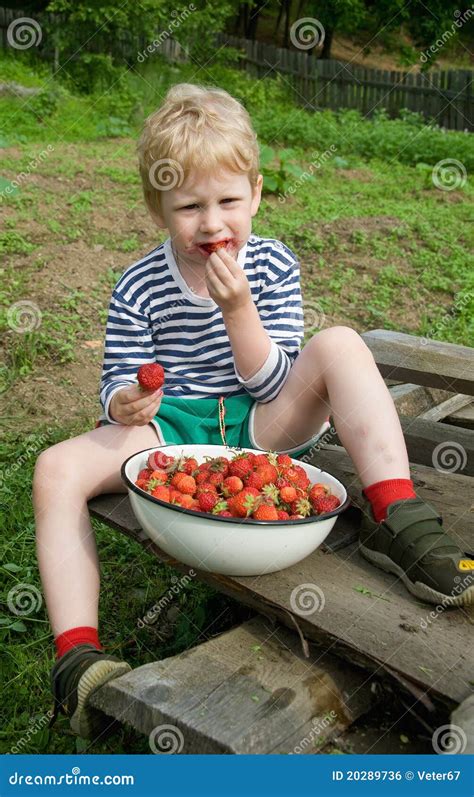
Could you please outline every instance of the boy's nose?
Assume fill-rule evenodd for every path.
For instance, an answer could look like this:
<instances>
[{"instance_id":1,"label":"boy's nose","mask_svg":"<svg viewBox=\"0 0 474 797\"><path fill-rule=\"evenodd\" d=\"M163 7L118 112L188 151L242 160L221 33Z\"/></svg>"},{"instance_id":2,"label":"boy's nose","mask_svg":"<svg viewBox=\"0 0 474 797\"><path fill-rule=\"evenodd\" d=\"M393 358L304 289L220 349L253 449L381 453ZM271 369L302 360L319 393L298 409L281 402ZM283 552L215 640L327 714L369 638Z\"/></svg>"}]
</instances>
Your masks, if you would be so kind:
<instances>
[{"instance_id":1,"label":"boy's nose","mask_svg":"<svg viewBox=\"0 0 474 797\"><path fill-rule=\"evenodd\" d=\"M200 232L208 235L212 235L218 233L223 229L223 225L219 209L208 209L203 215L202 220L201 218Z\"/></svg>"}]
</instances>

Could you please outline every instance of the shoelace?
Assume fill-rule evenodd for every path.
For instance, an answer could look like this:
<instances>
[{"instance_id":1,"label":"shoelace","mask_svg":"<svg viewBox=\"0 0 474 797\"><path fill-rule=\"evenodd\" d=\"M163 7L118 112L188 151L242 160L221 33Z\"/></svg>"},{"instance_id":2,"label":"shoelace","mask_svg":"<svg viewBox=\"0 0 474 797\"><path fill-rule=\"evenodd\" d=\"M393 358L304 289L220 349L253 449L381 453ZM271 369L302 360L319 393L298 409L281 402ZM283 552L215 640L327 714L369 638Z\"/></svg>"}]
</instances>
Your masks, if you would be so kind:
<instances>
[{"instance_id":1,"label":"shoelace","mask_svg":"<svg viewBox=\"0 0 474 797\"><path fill-rule=\"evenodd\" d=\"M224 446L227 447L225 435L225 425L224 418L226 410L224 403L225 399L224 396L220 396L218 402L218 410L219 426L221 437L223 441Z\"/></svg>"}]
</instances>

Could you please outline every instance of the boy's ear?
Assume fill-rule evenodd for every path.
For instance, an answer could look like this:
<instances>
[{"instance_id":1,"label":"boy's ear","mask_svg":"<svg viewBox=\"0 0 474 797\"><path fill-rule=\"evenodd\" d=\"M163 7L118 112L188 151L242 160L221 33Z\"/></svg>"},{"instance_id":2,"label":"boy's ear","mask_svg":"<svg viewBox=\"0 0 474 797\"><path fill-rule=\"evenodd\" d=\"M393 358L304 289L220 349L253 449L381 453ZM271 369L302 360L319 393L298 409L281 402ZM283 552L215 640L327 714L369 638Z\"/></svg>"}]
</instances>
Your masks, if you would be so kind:
<instances>
[{"instance_id":1,"label":"boy's ear","mask_svg":"<svg viewBox=\"0 0 474 797\"><path fill-rule=\"evenodd\" d=\"M167 227L163 217L157 210L149 208L150 215L157 226L162 229Z\"/></svg>"},{"instance_id":2,"label":"boy's ear","mask_svg":"<svg viewBox=\"0 0 474 797\"><path fill-rule=\"evenodd\" d=\"M263 184L263 175L259 174L255 188L253 189L253 193L251 207L251 215L253 216L257 213L260 203Z\"/></svg>"}]
</instances>

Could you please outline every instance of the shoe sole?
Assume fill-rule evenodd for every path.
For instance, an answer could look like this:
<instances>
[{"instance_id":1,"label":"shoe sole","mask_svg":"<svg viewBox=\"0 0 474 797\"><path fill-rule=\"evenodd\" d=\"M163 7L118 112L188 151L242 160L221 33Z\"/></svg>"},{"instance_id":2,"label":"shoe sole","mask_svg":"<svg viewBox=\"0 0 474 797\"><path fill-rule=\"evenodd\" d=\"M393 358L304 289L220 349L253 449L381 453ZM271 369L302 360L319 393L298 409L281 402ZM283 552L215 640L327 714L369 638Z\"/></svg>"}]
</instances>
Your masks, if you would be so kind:
<instances>
[{"instance_id":1,"label":"shoe sole","mask_svg":"<svg viewBox=\"0 0 474 797\"><path fill-rule=\"evenodd\" d=\"M84 738L89 738L97 728L97 717L99 713L96 709L87 706L87 701L92 693L111 680L127 673L133 668L126 662L116 662L108 660L98 660L87 669L80 679L77 686L77 707L70 720L70 726L74 733Z\"/></svg>"},{"instance_id":2,"label":"shoe sole","mask_svg":"<svg viewBox=\"0 0 474 797\"><path fill-rule=\"evenodd\" d=\"M386 555L372 550L359 543L359 551L368 561L387 572L397 575L402 581L407 589L416 597L426 602L451 606L469 606L474 604L474 585L469 586L462 594L456 596L446 595L436 590L421 582L412 582L408 577L404 570Z\"/></svg>"}]
</instances>

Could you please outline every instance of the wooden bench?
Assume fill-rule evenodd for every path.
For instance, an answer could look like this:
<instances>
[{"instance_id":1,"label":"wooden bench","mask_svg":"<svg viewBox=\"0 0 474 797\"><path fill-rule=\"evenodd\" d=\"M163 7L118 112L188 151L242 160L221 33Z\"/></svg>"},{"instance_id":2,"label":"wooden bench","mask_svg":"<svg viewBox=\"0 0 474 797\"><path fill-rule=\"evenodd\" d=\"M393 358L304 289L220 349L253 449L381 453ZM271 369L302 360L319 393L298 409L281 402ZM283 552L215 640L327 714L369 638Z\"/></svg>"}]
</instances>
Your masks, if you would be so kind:
<instances>
[{"instance_id":1,"label":"wooden bench","mask_svg":"<svg viewBox=\"0 0 474 797\"><path fill-rule=\"evenodd\" d=\"M290 569L259 577L229 577L197 570L197 577L257 612L254 619L179 656L139 667L96 692L92 700L97 708L149 735L168 723L178 730L178 752L293 752L305 740L303 752L316 752L319 745L359 717L388 689L434 718L432 729L448 721L451 711L472 729L473 713L473 607L446 609L417 601L395 577L370 565L358 554L360 480L333 427L304 459L334 474L347 486L352 502L320 549ZM474 387L474 349L384 330L375 330L362 334L390 390L402 422L416 493L439 509L444 525L464 551L474 552L473 512L474 424L472 418ZM128 497L108 494L89 501L90 514L131 537L160 560L186 574L190 568L168 556L146 536L132 513ZM324 609L308 615L293 611L292 595L304 585L317 585L324 595Z\"/></svg>"}]
</instances>

